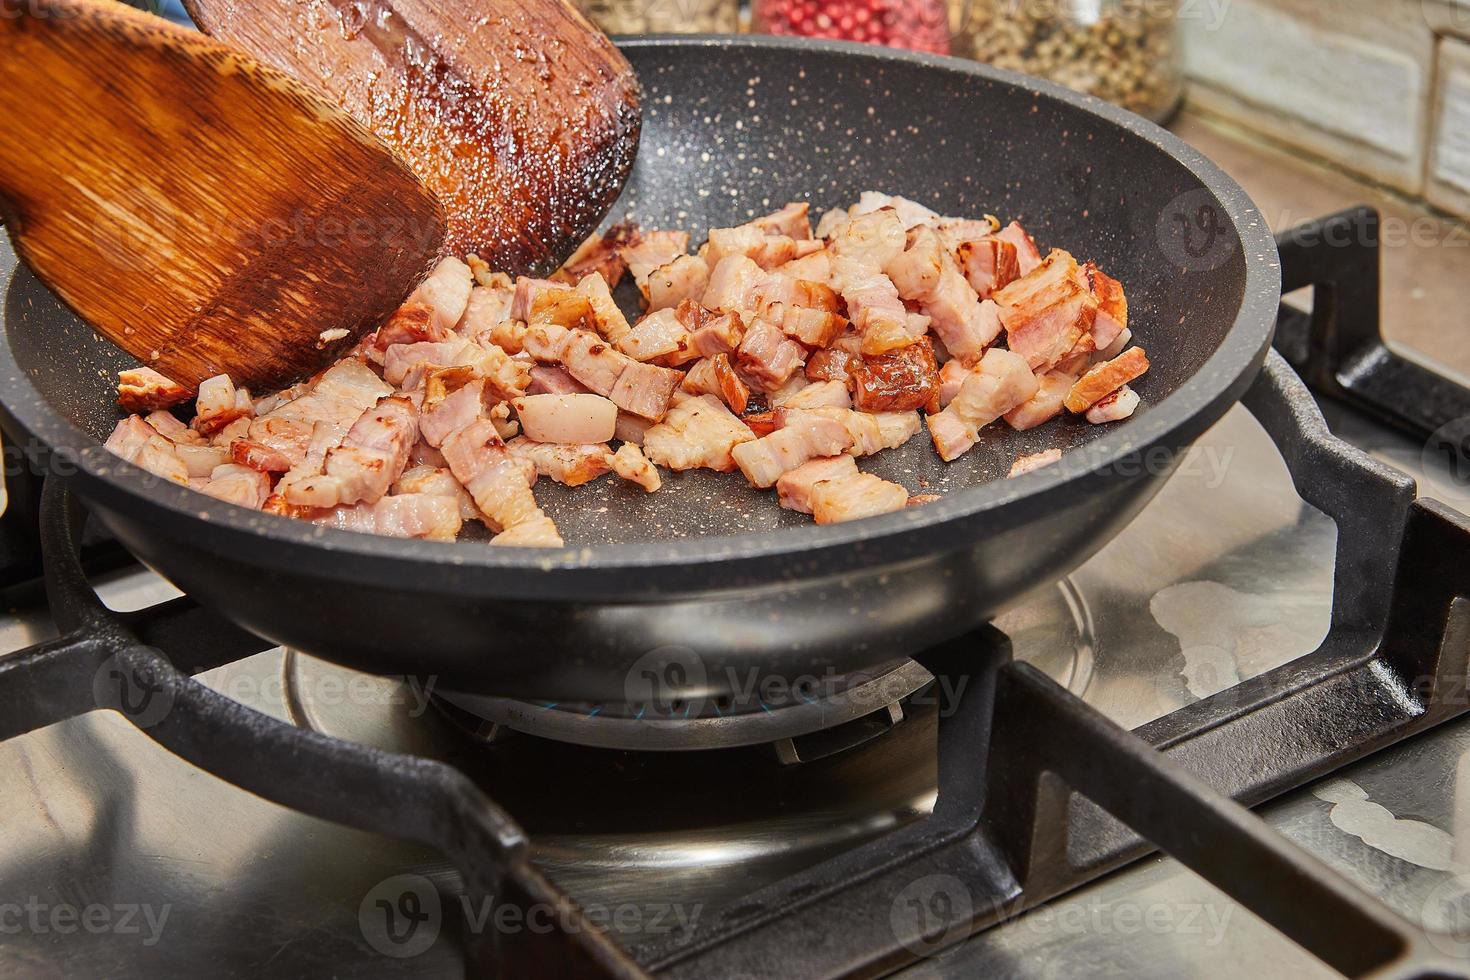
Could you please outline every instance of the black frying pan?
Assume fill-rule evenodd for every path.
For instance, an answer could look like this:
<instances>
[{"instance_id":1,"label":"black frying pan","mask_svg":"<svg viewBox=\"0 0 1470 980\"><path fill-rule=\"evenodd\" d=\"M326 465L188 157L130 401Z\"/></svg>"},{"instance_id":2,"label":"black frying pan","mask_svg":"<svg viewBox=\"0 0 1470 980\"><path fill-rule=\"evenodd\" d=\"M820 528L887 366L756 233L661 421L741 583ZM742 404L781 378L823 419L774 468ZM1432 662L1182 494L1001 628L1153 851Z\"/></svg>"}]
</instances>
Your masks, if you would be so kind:
<instances>
[{"instance_id":1,"label":"black frying pan","mask_svg":"<svg viewBox=\"0 0 1470 980\"><path fill-rule=\"evenodd\" d=\"M4 343L0 345L0 396L8 423L61 452L56 468L130 550L189 593L265 637L353 666L378 672L438 675L440 687L552 699L626 700L647 689L642 670L676 646L692 687L716 692L754 668L787 677L868 668L961 633L1072 570L1127 524L1167 476L1174 456L1224 413L1253 380L1268 347L1279 297L1277 255L1267 226L1235 182L1163 130L1093 99L968 62L842 44L739 38L630 40L624 46L646 90L639 162L614 216L703 233L808 197L815 211L852 202L866 188L907 195L944 213L1018 217L1041 242L1095 260L1128 287L1134 331L1155 366L1136 387L1148 406L1127 423L1098 428L1071 418L1023 434L993 425L975 451L943 465L924 436L862 465L917 492L943 493L938 503L847 525L820 527L778 508L773 494L754 491L736 474L672 474L652 496L613 479L571 491L540 481L536 493L570 542L566 550L522 550L358 536L239 509L152 477L100 448L115 421L113 378L129 361L68 312L0 245ZM1020 479L1003 479L1014 457L1052 446L1068 450L1061 463Z\"/></svg>"}]
</instances>

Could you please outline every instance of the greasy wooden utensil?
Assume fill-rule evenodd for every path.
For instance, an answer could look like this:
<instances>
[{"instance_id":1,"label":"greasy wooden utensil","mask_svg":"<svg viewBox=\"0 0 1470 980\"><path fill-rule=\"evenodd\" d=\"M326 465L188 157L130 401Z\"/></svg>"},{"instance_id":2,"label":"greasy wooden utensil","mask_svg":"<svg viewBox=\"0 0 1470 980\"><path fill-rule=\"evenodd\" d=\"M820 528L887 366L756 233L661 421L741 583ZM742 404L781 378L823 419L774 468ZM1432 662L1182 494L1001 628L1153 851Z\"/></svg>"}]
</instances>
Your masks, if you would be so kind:
<instances>
[{"instance_id":1,"label":"greasy wooden utensil","mask_svg":"<svg viewBox=\"0 0 1470 980\"><path fill-rule=\"evenodd\" d=\"M324 92L388 143L444 202L449 218L448 248L455 253L477 252L497 268L512 272L547 273L596 227L620 192L635 157L640 125L638 84L629 64L610 42L564 0L184 0L199 27L237 45Z\"/></svg>"},{"instance_id":2,"label":"greasy wooden utensil","mask_svg":"<svg viewBox=\"0 0 1470 980\"><path fill-rule=\"evenodd\" d=\"M444 234L443 212L433 196L371 133L291 77L221 43L125 6L100 0L29 0L18 16L0 17L0 203L17 250L39 276L100 333L160 372L189 387L220 372L258 390L285 383L333 357L360 332L376 325L401 302L438 255Z\"/></svg>"}]
</instances>

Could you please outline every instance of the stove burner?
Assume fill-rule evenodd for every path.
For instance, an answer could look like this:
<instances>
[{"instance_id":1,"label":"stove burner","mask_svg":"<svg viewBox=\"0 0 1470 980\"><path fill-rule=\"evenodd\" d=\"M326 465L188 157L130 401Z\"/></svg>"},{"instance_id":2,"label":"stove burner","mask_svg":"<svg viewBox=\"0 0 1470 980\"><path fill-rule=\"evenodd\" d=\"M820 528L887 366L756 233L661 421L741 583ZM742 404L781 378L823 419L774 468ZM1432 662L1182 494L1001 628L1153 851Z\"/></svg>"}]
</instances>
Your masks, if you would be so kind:
<instances>
[{"instance_id":1,"label":"stove burner","mask_svg":"<svg viewBox=\"0 0 1470 980\"><path fill-rule=\"evenodd\" d=\"M878 737L904 721L909 712L934 702L933 674L911 659L900 660L868 673L794 680L790 683L745 683L734 696L661 703L598 704L582 702L539 702L439 690L398 680L372 677L293 652L283 662L285 697L297 722L318 731L399 750L424 752L423 704L430 703L459 730L493 743L520 734L581 746L634 751L692 751L769 744L780 762L792 765L834 755ZM1090 603L1077 583L1070 577L1026 605L1000 618L995 624L1011 638L1015 657L1036 666L1073 694L1082 697L1092 680L1096 640ZM336 687L374 685L376 696L356 699L344 711L310 693L322 688L326 674L334 675ZM380 708L365 713L364 700Z\"/></svg>"},{"instance_id":2,"label":"stove burner","mask_svg":"<svg viewBox=\"0 0 1470 980\"><path fill-rule=\"evenodd\" d=\"M748 691L694 702L611 704L533 702L479 695L440 692L434 701L449 717L476 734L491 739L502 737L506 730L587 746L640 751L708 750L771 743L782 762L794 763L834 754L878 736L904 719L904 702L921 694L932 683L934 675L910 659L864 674L841 675L805 683L751 684Z\"/></svg>"}]
</instances>

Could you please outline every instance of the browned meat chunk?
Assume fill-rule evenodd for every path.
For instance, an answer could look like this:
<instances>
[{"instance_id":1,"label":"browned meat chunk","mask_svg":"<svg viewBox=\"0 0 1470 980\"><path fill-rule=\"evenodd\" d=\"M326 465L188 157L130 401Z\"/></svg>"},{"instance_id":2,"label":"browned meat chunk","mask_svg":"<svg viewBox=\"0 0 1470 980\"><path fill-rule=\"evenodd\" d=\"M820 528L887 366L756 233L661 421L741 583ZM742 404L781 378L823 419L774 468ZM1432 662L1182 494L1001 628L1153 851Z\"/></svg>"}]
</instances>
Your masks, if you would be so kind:
<instances>
[{"instance_id":1,"label":"browned meat chunk","mask_svg":"<svg viewBox=\"0 0 1470 980\"><path fill-rule=\"evenodd\" d=\"M918 342L876 357L864 357L853 366L850 375L853 407L864 412L908 411L929 406L936 396L939 372L932 345L925 337Z\"/></svg>"}]
</instances>

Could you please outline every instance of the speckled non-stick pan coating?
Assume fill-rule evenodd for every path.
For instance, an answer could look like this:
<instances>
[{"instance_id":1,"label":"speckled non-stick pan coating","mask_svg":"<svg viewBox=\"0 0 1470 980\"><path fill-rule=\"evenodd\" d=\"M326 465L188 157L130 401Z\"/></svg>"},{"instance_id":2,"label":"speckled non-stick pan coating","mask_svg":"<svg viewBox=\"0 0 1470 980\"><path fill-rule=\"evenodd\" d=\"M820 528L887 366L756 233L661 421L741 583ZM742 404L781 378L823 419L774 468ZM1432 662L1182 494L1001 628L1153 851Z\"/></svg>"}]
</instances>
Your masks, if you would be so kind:
<instances>
[{"instance_id":1,"label":"speckled non-stick pan coating","mask_svg":"<svg viewBox=\"0 0 1470 980\"><path fill-rule=\"evenodd\" d=\"M924 436L861 465L916 492L942 493L940 503L850 525L819 529L732 474L666 474L664 488L651 496L611 478L572 491L541 480L535 491L564 533L567 550L530 551L383 539L334 532L237 509L152 479L97 448L116 420L112 378L129 360L76 320L5 253L4 344L0 351L0 398L19 427L78 456L75 486L132 549L191 592L267 636L370 669L438 674L457 687L552 696L614 697L636 658L661 644L684 644L707 665L849 669L887 659L971 626L1077 565L1127 522L1167 473L1170 455L1218 418L1251 381L1269 343L1279 289L1274 246L1261 218L1237 186L1192 150L1159 129L1099 102L969 63L842 45L741 38L634 40L624 45L644 88L643 138L633 177L610 219L686 230L699 242L710 227L736 224L793 200L810 200L814 213L853 202L863 189L903 194L946 214L1019 218L1040 242L1094 260L1126 285L1136 342L1148 349L1154 368L1136 386L1145 406L1127 423L1096 428L1071 417L1023 434L993 425L973 452L946 466ZM1054 446L1067 450L1063 463L1021 480L1003 479L1015 456Z\"/></svg>"}]
</instances>

